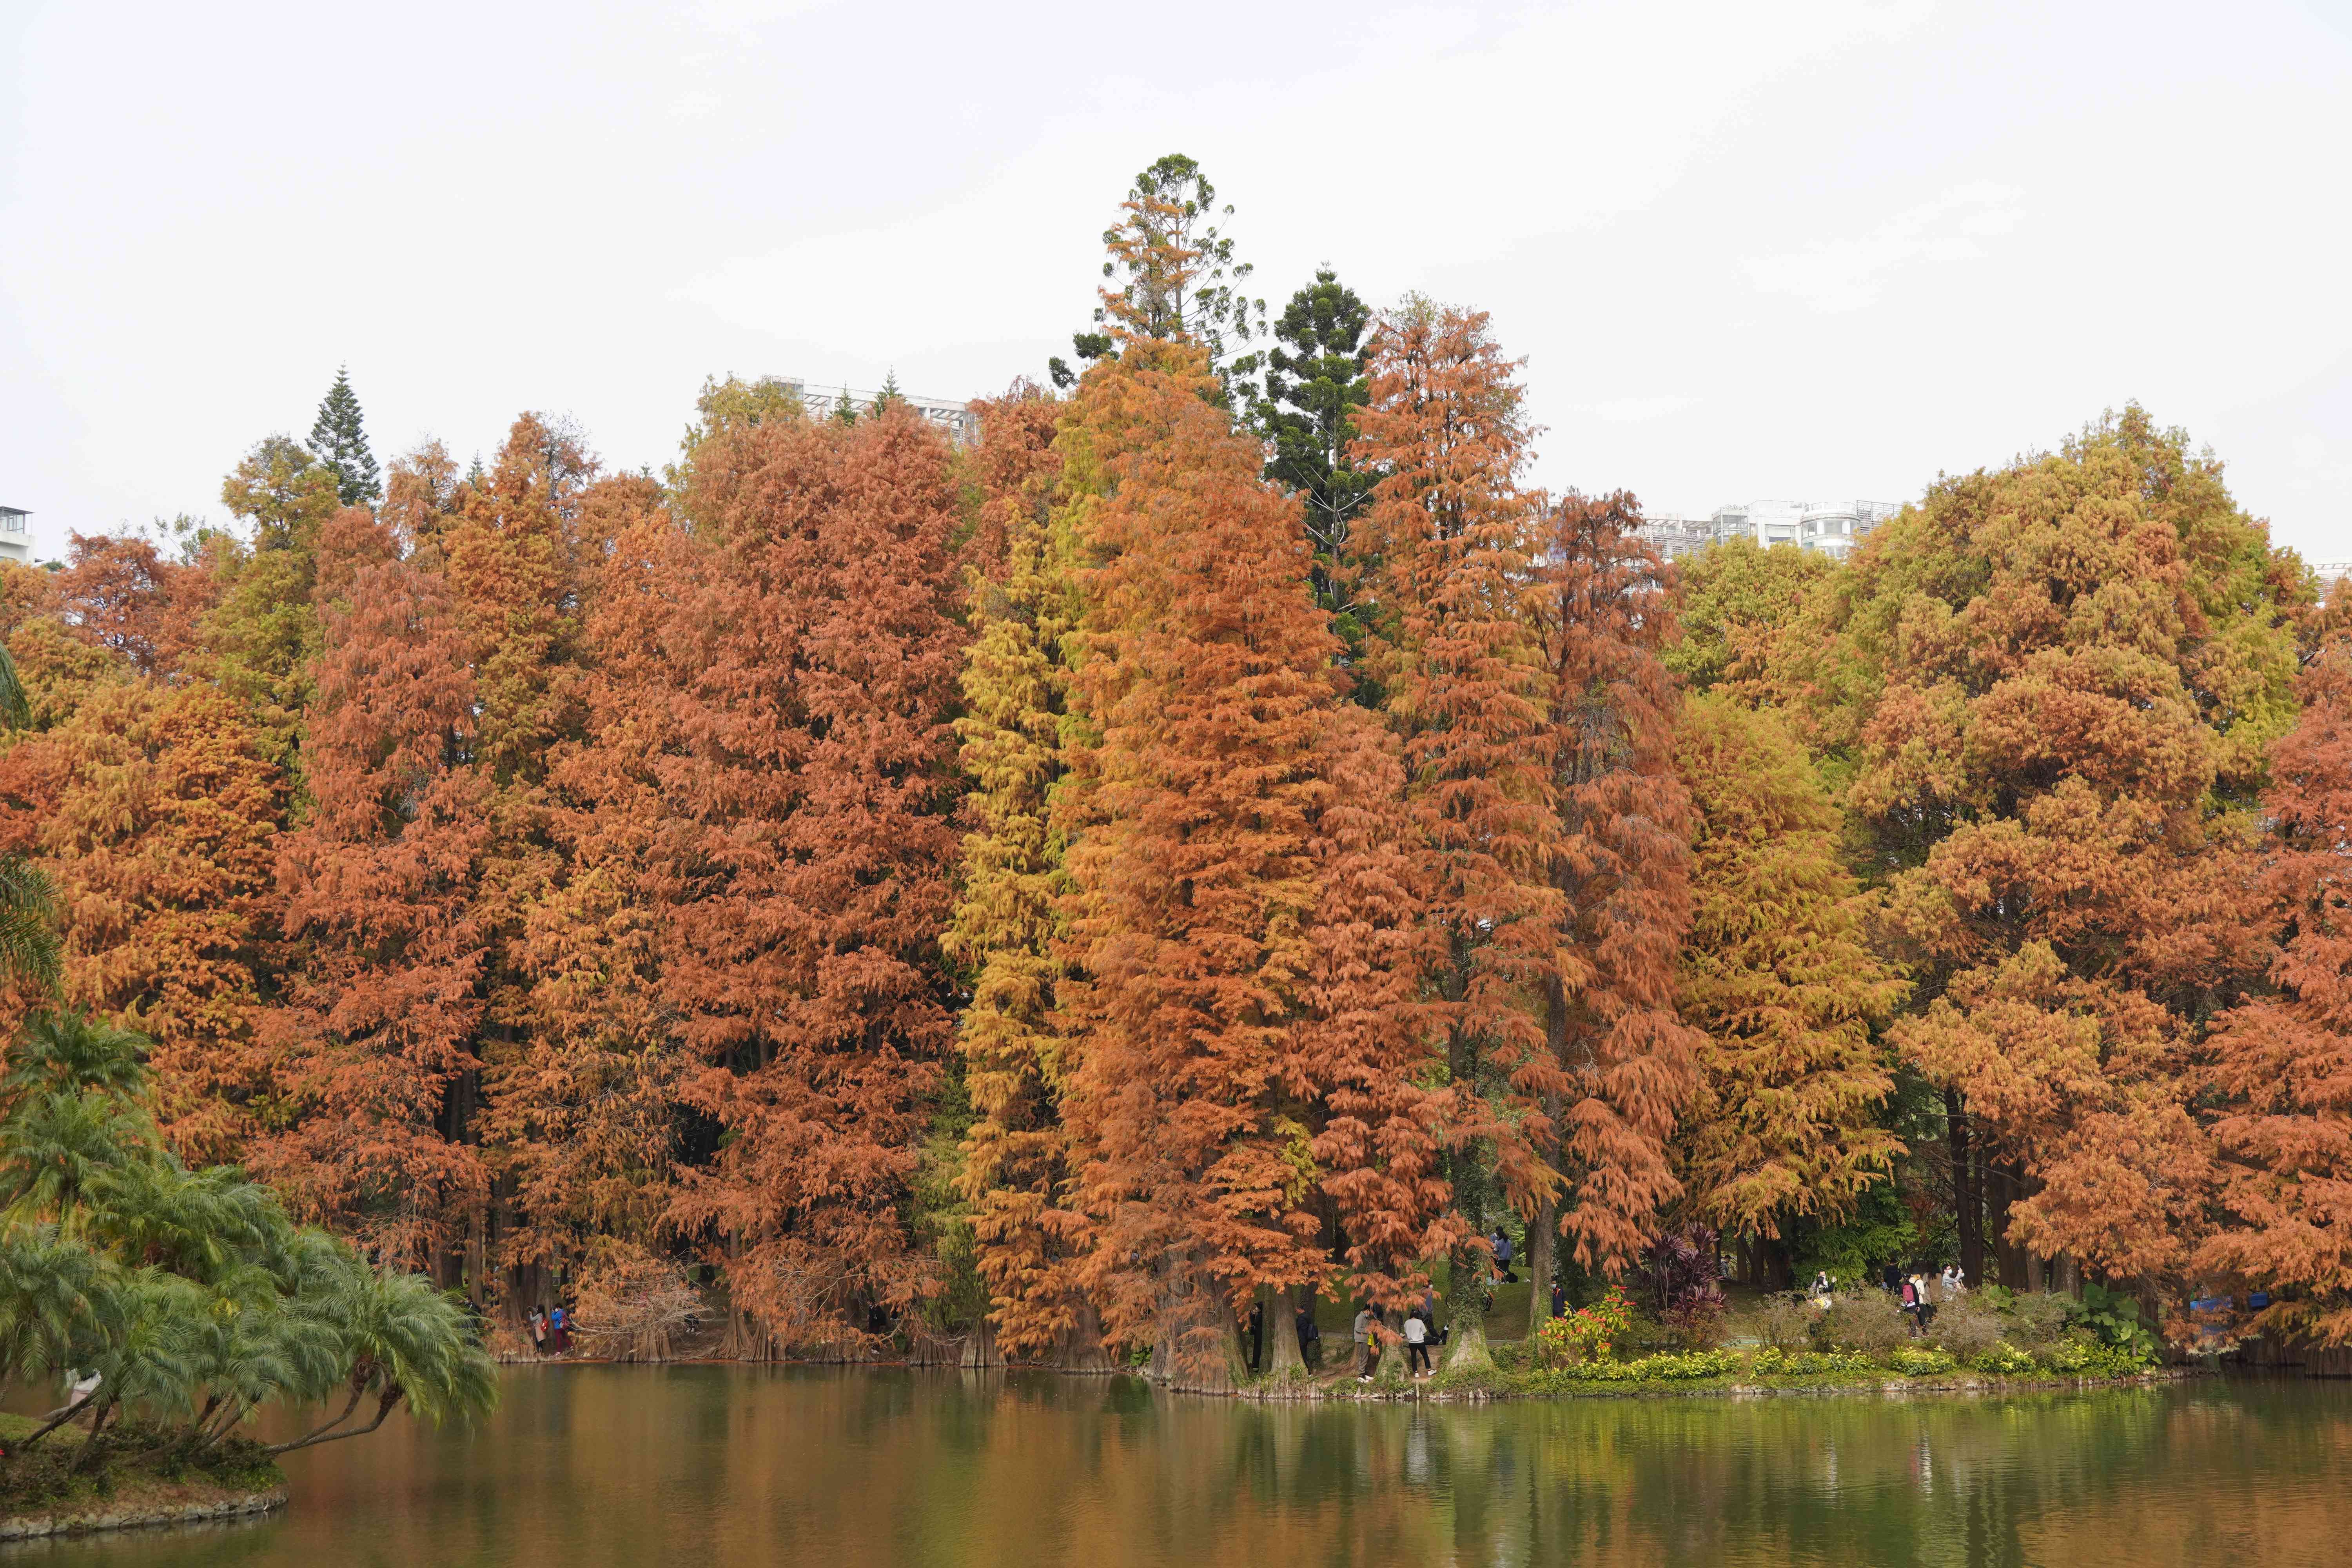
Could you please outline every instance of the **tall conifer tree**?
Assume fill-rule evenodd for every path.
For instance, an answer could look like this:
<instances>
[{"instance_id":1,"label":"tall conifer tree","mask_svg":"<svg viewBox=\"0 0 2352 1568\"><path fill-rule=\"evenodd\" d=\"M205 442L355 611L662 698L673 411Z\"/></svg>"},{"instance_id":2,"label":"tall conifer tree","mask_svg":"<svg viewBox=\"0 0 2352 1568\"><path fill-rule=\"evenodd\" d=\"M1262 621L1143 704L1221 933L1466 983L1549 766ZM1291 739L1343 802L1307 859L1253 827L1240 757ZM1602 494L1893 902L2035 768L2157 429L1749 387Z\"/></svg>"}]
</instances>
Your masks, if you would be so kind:
<instances>
[{"instance_id":1,"label":"tall conifer tree","mask_svg":"<svg viewBox=\"0 0 2352 1568\"><path fill-rule=\"evenodd\" d=\"M1701 693L1685 700L1676 742L1677 763L1699 820L1693 868L1694 920L1681 959L1684 1016L1706 1036L1698 1052L1703 1082L1678 1142L1690 1211L1725 1234L1774 1243L1791 1216L1843 1217L1864 1186L1886 1173L1905 1147L1875 1117L1894 1081L1873 1029L1890 1016L1905 991L1864 941L1856 880L1837 858L1837 811L1815 770L1775 710L1751 710L1725 697Z\"/></svg>"},{"instance_id":2,"label":"tall conifer tree","mask_svg":"<svg viewBox=\"0 0 2352 1568\"><path fill-rule=\"evenodd\" d=\"M349 382L347 367L339 367L337 377L321 402L307 443L311 453L333 474L340 504L348 507L365 507L382 499L383 493L376 460L365 435L362 409Z\"/></svg>"},{"instance_id":3,"label":"tall conifer tree","mask_svg":"<svg viewBox=\"0 0 2352 1568\"><path fill-rule=\"evenodd\" d=\"M2284 938L2270 973L2278 993L2245 1003L2218 1021L2200 1084L2220 1109L2210 1131L2221 1161L2219 1197L2230 1224L2204 1246L2198 1261L2274 1297L2260 1322L2333 1345L2352 1342L2352 887L2346 879L2347 845L2352 843L2352 634L2338 634L2325 644L2302 679L2303 718L2275 749L2263 805L2276 838L2263 886L2284 918Z\"/></svg>"},{"instance_id":4,"label":"tall conifer tree","mask_svg":"<svg viewBox=\"0 0 2352 1568\"><path fill-rule=\"evenodd\" d=\"M872 1310L908 1312L931 1286L928 1268L910 1253L901 1214L953 1027L936 941L947 920L955 853L952 705L965 634L956 621L958 494L945 437L903 406L845 427L788 418L723 426L695 450L686 506L697 528L689 577L661 585L672 607L653 636L667 668L667 752L644 759L661 797L661 823L646 852L648 880L667 902L661 989L679 1046L698 1063L679 1080L681 1098L722 1133L707 1163L684 1173L667 1219L724 1267L737 1304L758 1331L753 1348L863 1351Z\"/></svg>"},{"instance_id":5,"label":"tall conifer tree","mask_svg":"<svg viewBox=\"0 0 2352 1568\"><path fill-rule=\"evenodd\" d=\"M1048 504L1062 464L1051 445L1058 403L1016 393L982 404L981 564L972 569L972 628L961 680L966 711L957 721L963 769L971 781L958 899L945 946L969 971L971 995L959 1022L965 1082L974 1118L962 1146L961 1192L971 1208L980 1270L994 1301L990 1320L1005 1350L1034 1354L1054 1351L1082 1367L1099 1359L1099 1330L1091 1303L1074 1277L1080 1222L1066 1203L1074 1166L1060 1103L1074 1053L1053 1012L1066 958L1065 838L1053 821L1054 795L1063 778L1080 602L1068 536Z\"/></svg>"},{"instance_id":6,"label":"tall conifer tree","mask_svg":"<svg viewBox=\"0 0 2352 1568\"><path fill-rule=\"evenodd\" d=\"M456 1283L461 1245L486 1188L480 1156L453 1136L454 1090L474 1068L482 961L473 907L488 827L481 778L468 764L477 706L466 638L440 574L400 555L389 528L354 509L329 523L319 548L318 590L324 640L305 746L310 817L281 841L278 877L286 896L285 933L299 945L283 1009L272 1018L268 1039L286 1059L292 1125L257 1149L253 1164L307 1212L394 1258L430 1264L445 1285Z\"/></svg>"},{"instance_id":7,"label":"tall conifer tree","mask_svg":"<svg viewBox=\"0 0 2352 1568\"><path fill-rule=\"evenodd\" d=\"M1543 977L1548 1045L1543 1071L1523 1070L1517 1083L1546 1106L1547 1142L1562 1182L1556 1212L1549 1194L1539 1200L1534 1229L1538 1316L1549 1310L1547 1269L1555 1226L1583 1267L1615 1276L1633 1263L1654 1237L1666 1206L1681 1194L1668 1142L1697 1084L1697 1035L1678 1016L1675 964L1690 916L1690 804L1671 756L1678 693L1658 656L1669 623L1660 563L1636 533L1640 512L1630 495L1587 499L1571 492L1554 511L1537 577L1536 616L1549 679L1548 748L1559 838L1549 858L1556 934Z\"/></svg>"},{"instance_id":8,"label":"tall conifer tree","mask_svg":"<svg viewBox=\"0 0 2352 1568\"><path fill-rule=\"evenodd\" d=\"M1266 476L1298 498L1314 553L1313 579L1317 598L1352 652L1360 644L1362 628L1354 603L1358 565L1351 531L1370 490L1373 476L1356 468L1349 450L1357 434L1355 414L1369 399L1367 337L1372 314L1328 268L1318 268L1313 284L1296 292L1275 325L1258 419L1272 444Z\"/></svg>"},{"instance_id":9,"label":"tall conifer tree","mask_svg":"<svg viewBox=\"0 0 2352 1568\"><path fill-rule=\"evenodd\" d=\"M1262 480L1262 453L1214 401L1207 350L1188 337L1164 338L1149 301L1180 295L1195 260L1153 195L1133 197L1111 250L1153 290L1103 294L1120 349L1082 383L1060 437L1086 612L1075 689L1085 738L1060 818L1075 835L1068 860L1075 969L1062 991L1065 1015L1082 1036L1064 1110L1083 1153L1078 1186L1092 1244L1083 1271L1114 1337L1153 1345L1156 1371L1184 1386L1225 1387L1239 1372L1234 1312L1259 1291L1278 1369L1288 1347L1285 1291L1323 1281L1329 1268L1310 1201L1318 1190L1356 1218L1347 1268L1385 1306L1414 1289L1443 1196L1409 1145L1434 1119L1415 1089L1431 1059L1409 1006L1384 1016L1382 1003L1410 999L1418 976L1408 963L1397 985L1396 913L1376 901L1393 884L1394 835L1380 830L1381 790L1394 800L1394 764L1370 732L1338 724L1332 640L1311 600L1297 508Z\"/></svg>"},{"instance_id":10,"label":"tall conifer tree","mask_svg":"<svg viewBox=\"0 0 2352 1568\"><path fill-rule=\"evenodd\" d=\"M1549 1110L1527 1076L1548 1073L1541 997L1560 899L1549 876L1561 832L1552 805L1549 674L1526 597L1536 563L1541 500L1519 488L1531 441L1511 363L1490 335L1486 316L1413 299L1379 322L1354 461L1381 475L1361 521L1368 552L1378 560L1368 588L1374 620L1364 659L1402 743L1410 813L1418 842L1415 888L1443 950L1428 979L1447 1044L1448 1075L1454 1089L1447 1172L1462 1223L1450 1273L1451 1365L1474 1365L1485 1358L1486 1229L1507 1202L1531 1214L1558 1181L1542 1151L1552 1135Z\"/></svg>"}]
</instances>

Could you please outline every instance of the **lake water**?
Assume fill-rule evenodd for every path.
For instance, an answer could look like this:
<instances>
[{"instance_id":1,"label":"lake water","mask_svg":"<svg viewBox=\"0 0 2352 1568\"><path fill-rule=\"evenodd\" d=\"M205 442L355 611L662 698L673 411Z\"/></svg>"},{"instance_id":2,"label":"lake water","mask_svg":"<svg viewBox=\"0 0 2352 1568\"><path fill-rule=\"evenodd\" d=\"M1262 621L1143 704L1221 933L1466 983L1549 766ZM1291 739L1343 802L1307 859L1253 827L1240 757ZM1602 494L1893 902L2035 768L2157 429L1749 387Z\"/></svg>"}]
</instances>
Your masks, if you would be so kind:
<instances>
[{"instance_id":1,"label":"lake water","mask_svg":"<svg viewBox=\"0 0 2352 1568\"><path fill-rule=\"evenodd\" d=\"M1132 1379L702 1366L514 1368L499 1415L477 1431L434 1433L402 1416L373 1436L291 1457L291 1507L262 1523L127 1534L0 1551L0 1563L574 1568L625 1564L1205 1565L1312 1568L1331 1564L1838 1564L2267 1565L2352 1562L2352 1386L2317 1383L2194 1383L2146 1390L2008 1397L1695 1399L1495 1404L1268 1406L1162 1394Z\"/></svg>"}]
</instances>

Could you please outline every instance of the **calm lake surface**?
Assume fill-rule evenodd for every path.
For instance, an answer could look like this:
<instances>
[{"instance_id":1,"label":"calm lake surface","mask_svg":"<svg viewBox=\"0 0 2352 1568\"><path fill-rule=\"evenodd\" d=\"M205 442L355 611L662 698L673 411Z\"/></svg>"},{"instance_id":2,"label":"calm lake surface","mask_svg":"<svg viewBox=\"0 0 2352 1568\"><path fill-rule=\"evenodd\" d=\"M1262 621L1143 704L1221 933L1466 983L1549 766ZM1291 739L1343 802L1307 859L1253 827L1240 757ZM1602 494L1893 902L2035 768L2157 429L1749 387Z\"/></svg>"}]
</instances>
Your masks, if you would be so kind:
<instances>
[{"instance_id":1,"label":"calm lake surface","mask_svg":"<svg viewBox=\"0 0 2352 1568\"><path fill-rule=\"evenodd\" d=\"M1999 1398L1784 1398L1276 1407L1161 1394L1131 1379L1068 1380L1048 1374L581 1366L513 1369L499 1415L478 1431L436 1434L403 1417L373 1436L292 1456L290 1508L263 1523L132 1533L0 1552L0 1564L446 1565L768 1564L1238 1564L1271 1568L1344 1564L2298 1564L2352 1561L2352 1386L2315 1383L2196 1383L2147 1390Z\"/></svg>"}]
</instances>

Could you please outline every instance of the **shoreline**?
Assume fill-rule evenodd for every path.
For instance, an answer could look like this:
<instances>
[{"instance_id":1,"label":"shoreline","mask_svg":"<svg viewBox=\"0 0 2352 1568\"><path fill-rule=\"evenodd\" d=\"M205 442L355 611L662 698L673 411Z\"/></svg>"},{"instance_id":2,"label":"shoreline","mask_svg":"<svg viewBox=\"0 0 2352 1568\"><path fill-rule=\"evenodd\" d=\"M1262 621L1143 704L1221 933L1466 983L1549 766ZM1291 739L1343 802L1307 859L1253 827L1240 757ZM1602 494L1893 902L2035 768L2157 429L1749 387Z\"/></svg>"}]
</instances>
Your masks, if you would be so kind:
<instances>
[{"instance_id":1,"label":"shoreline","mask_svg":"<svg viewBox=\"0 0 2352 1568\"><path fill-rule=\"evenodd\" d=\"M1968 1396L2116 1390L2223 1377L2221 1369L2190 1365L2151 1367L2119 1374L2075 1376L2049 1373L2007 1375L1964 1370L1909 1376L1886 1369L1844 1376L1792 1376L1781 1381L1735 1375L1693 1380L1589 1379L1544 1386L1527 1386L1544 1374L1499 1370L1490 1373L1444 1373L1417 1383L1378 1381L1367 1385L1348 1375L1308 1378L1276 1386L1253 1381L1225 1389L1202 1389L1154 1382L1154 1387L1206 1399L1232 1399L1261 1404L1426 1403L1451 1404L1667 1398L1863 1397L1894 1399L1923 1395ZM1080 1380L1124 1375L1150 1382L1141 1369L1121 1367L1094 1372L1070 1372L1046 1363L1012 1363L979 1369L893 1358L856 1361L803 1358L752 1359L714 1356L642 1360L568 1357L503 1360L502 1365L556 1367L615 1367L724 1366L898 1371L986 1375L1012 1372L1049 1373Z\"/></svg>"},{"instance_id":2,"label":"shoreline","mask_svg":"<svg viewBox=\"0 0 2352 1568\"><path fill-rule=\"evenodd\" d=\"M261 1518L288 1504L289 1492L282 1479L267 1487L252 1489L137 1477L119 1482L110 1496L75 1499L0 1517L0 1543L201 1522Z\"/></svg>"}]
</instances>

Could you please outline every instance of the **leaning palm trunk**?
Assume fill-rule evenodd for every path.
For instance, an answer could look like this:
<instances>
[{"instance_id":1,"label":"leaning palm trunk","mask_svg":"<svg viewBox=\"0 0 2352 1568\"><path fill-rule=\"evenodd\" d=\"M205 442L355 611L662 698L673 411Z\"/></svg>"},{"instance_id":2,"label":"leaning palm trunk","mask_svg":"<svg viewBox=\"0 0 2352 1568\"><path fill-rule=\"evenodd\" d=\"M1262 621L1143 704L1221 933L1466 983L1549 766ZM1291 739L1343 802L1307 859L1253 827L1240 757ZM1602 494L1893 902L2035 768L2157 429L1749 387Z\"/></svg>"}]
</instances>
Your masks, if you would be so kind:
<instances>
[{"instance_id":1,"label":"leaning palm trunk","mask_svg":"<svg viewBox=\"0 0 2352 1568\"><path fill-rule=\"evenodd\" d=\"M403 1399L404 1391L395 1385L383 1391L379 1399L379 1406L373 1420L367 1426L341 1431L332 1430L344 1417L288 1443L270 1447L264 1451L271 1457L327 1442L370 1434L381 1427L392 1411Z\"/></svg>"}]
</instances>

